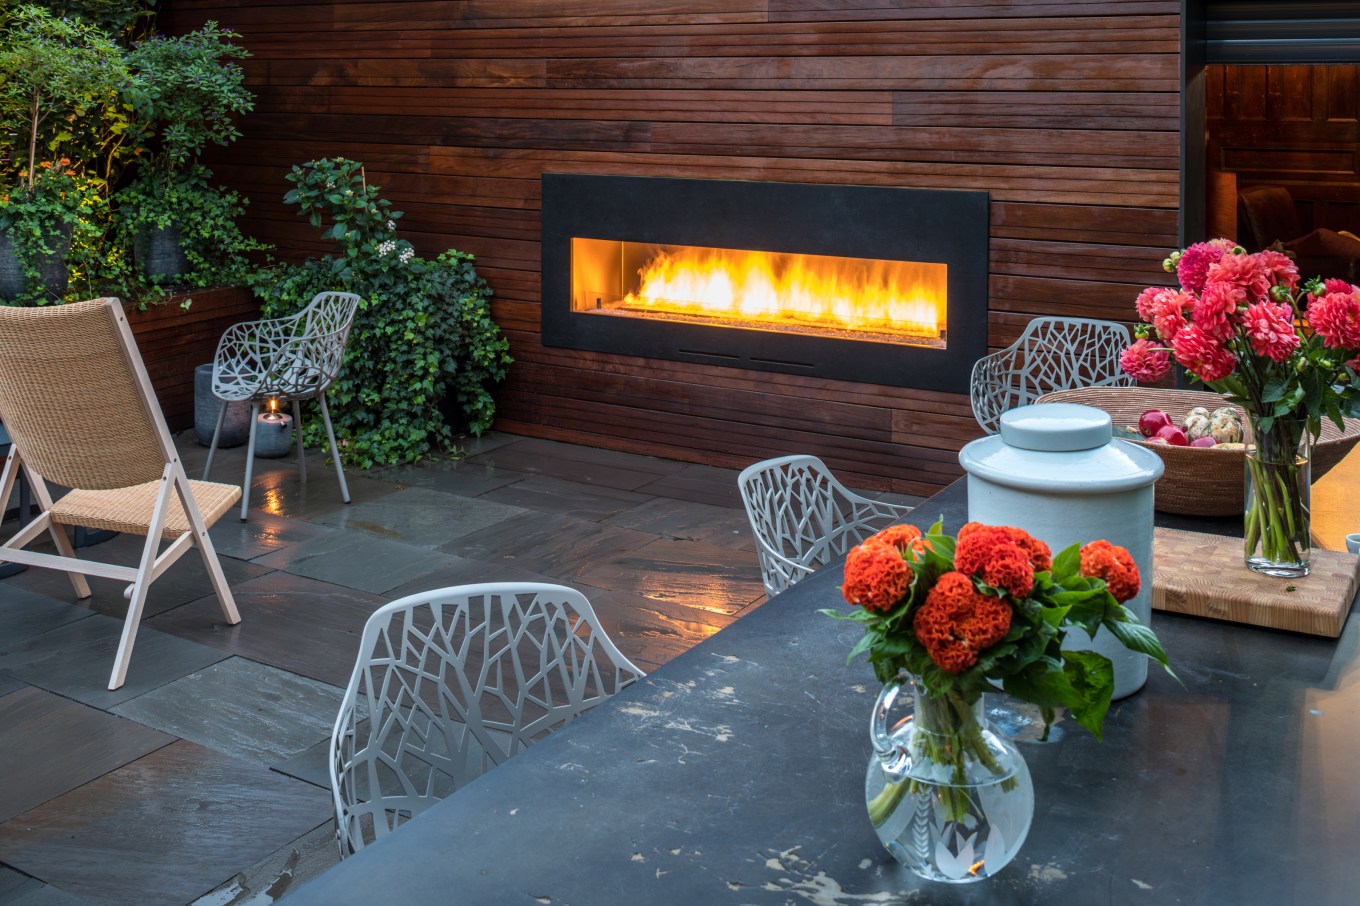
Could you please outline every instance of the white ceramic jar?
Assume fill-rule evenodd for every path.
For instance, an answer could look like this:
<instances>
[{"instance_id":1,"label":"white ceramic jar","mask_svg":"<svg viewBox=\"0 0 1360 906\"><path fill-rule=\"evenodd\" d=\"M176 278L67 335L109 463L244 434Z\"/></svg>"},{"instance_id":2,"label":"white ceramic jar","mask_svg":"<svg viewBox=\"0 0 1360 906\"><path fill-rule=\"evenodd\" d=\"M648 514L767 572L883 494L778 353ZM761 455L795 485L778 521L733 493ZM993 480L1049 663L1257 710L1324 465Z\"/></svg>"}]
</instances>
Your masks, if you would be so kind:
<instances>
[{"instance_id":1,"label":"white ceramic jar","mask_svg":"<svg viewBox=\"0 0 1360 906\"><path fill-rule=\"evenodd\" d=\"M1044 403L1015 408L1002 415L999 434L970 442L960 451L960 461L966 472L970 522L1020 527L1047 543L1055 554L1074 543L1104 539L1127 549L1137 564L1142 580L1140 593L1126 604L1144 623L1150 623L1153 568L1153 485L1165 469L1161 459L1153 452L1126 441L1113 439L1110 415L1099 409L1068 403ZM1147 677L1148 658L1127 650L1103 627L1092 641L1079 629L1069 633L1065 648L1094 650L1110 658L1114 667L1114 699L1125 697L1140 689Z\"/></svg>"}]
</instances>

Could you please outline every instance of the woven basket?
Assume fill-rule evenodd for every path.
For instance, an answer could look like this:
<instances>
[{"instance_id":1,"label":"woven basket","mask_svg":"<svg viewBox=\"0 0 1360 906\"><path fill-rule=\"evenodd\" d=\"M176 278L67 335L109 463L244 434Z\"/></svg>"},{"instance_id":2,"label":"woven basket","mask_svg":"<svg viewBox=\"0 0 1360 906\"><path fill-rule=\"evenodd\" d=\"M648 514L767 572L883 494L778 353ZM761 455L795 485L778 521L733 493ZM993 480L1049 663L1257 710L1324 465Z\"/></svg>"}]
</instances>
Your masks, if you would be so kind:
<instances>
[{"instance_id":1,"label":"woven basket","mask_svg":"<svg viewBox=\"0 0 1360 906\"><path fill-rule=\"evenodd\" d=\"M1240 515L1243 511L1245 450L1180 447L1129 439L1155 452L1164 462L1165 472L1155 488L1155 509L1165 513L1206 516ZM1087 405L1109 412L1115 427L1136 427L1141 414L1150 409L1164 410L1177 425L1191 409L1200 406L1211 410L1229 404L1218 394L1202 391L1106 387L1058 391L1041 396L1037 402L1063 402ZM1314 482L1337 464L1360 440L1360 420L1347 420L1345 432L1324 418L1320 437L1312 446L1311 477ZM1250 425L1239 406L1238 411L1250 444Z\"/></svg>"}]
</instances>

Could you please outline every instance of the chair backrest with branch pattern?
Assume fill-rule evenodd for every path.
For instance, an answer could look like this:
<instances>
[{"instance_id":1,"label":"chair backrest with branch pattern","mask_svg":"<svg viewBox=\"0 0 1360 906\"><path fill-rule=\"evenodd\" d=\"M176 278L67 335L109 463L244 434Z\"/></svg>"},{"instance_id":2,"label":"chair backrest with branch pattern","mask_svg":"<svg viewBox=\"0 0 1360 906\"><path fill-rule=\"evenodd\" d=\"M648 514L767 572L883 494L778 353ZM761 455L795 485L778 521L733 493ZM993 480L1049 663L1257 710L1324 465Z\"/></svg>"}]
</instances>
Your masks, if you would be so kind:
<instances>
[{"instance_id":1,"label":"chair backrest with branch pattern","mask_svg":"<svg viewBox=\"0 0 1360 906\"><path fill-rule=\"evenodd\" d=\"M1117 322L1092 319L1044 317L1033 319L1015 342L1007 348L983 357L974 364L970 384L970 397L975 418L987 433L996 433L1002 413L1019 406L1031 404L1039 397L1053 391L1096 386L1132 386L1135 382L1120 368L1119 357L1132 341L1128 329Z\"/></svg>"},{"instance_id":2,"label":"chair backrest with branch pattern","mask_svg":"<svg viewBox=\"0 0 1360 906\"><path fill-rule=\"evenodd\" d=\"M385 605L369 618L360 645L360 652L332 734L331 773L340 849L345 856L392 831L419 812L645 675L608 638L584 595L564 586L528 583L501 583L452 587L413 595Z\"/></svg>"}]
</instances>

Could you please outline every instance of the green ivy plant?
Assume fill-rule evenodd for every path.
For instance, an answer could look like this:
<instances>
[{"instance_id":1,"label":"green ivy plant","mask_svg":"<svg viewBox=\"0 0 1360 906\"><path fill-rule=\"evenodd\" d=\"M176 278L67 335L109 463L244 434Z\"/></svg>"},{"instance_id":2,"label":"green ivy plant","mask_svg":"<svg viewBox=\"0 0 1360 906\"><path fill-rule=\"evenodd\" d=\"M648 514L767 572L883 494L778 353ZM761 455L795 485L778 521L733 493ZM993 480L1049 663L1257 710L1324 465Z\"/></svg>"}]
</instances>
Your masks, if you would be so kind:
<instances>
[{"instance_id":1,"label":"green ivy plant","mask_svg":"<svg viewBox=\"0 0 1360 906\"><path fill-rule=\"evenodd\" d=\"M490 289L476 272L472 255L448 249L431 261L417 255L411 244L397 235L396 223L402 215L366 180L361 163L333 157L294 167L287 178L295 187L284 196L336 245L336 255L262 272L254 283L268 317L286 315L301 309L315 293L326 290L350 290L362 298L349 338L345 367L328 394L345 459L360 467L413 461L451 446L453 436L439 409L446 395L457 401L471 434L479 435L490 427L495 411L490 388L505 377L510 358L507 343L489 314Z\"/></svg>"}]
</instances>

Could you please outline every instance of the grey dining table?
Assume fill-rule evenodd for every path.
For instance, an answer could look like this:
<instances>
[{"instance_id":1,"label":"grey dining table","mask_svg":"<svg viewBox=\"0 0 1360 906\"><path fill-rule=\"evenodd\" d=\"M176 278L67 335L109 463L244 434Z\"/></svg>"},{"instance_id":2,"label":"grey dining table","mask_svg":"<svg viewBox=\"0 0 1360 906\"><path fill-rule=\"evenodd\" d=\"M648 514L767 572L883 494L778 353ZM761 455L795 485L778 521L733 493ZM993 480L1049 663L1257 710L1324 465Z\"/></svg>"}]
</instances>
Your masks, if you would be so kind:
<instances>
[{"instance_id":1,"label":"grey dining table","mask_svg":"<svg viewBox=\"0 0 1360 906\"><path fill-rule=\"evenodd\" d=\"M564 729L477 780L392 834L289 894L288 906L347 903L592 904L845 904L1236 904L1360 904L1360 622L1353 618L1336 641L1157 612L1152 620L1182 682L1154 667L1145 688L1111 707L1100 743L1070 721L1058 723L1049 742L1019 742L1035 782L1036 808L1030 834L1016 859L993 878L963 887L928 883L899 867L877 841L866 816L864 798L869 712L879 688L865 662L845 663L859 630L816 612L839 604L839 568L830 566L782 593ZM942 515L951 533L966 521L966 489L961 480L917 507L910 520L923 527Z\"/></svg>"}]
</instances>

